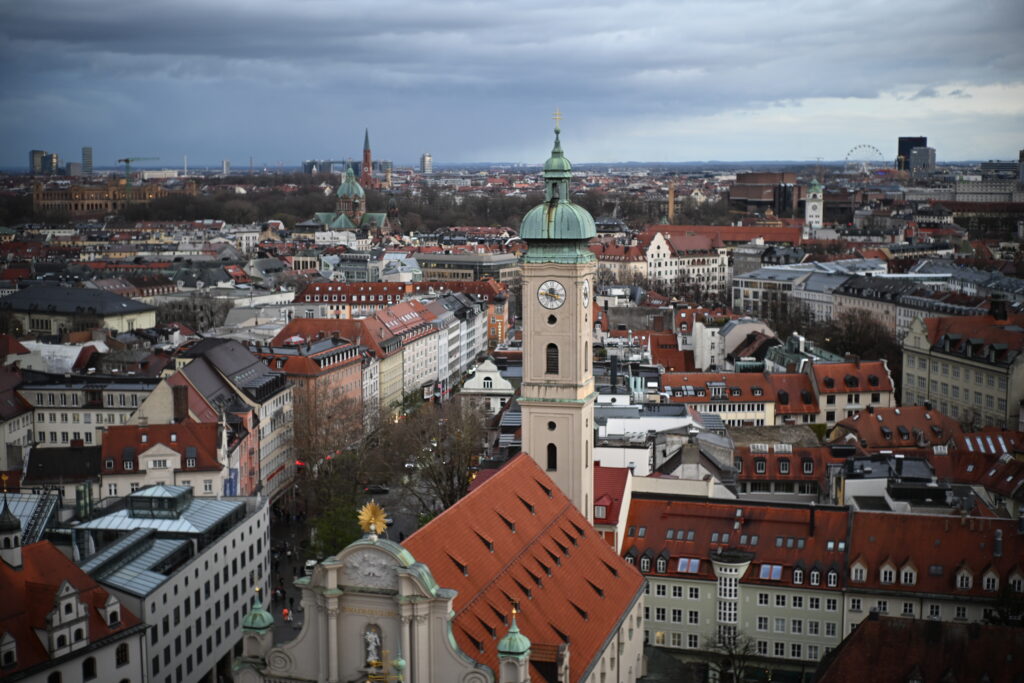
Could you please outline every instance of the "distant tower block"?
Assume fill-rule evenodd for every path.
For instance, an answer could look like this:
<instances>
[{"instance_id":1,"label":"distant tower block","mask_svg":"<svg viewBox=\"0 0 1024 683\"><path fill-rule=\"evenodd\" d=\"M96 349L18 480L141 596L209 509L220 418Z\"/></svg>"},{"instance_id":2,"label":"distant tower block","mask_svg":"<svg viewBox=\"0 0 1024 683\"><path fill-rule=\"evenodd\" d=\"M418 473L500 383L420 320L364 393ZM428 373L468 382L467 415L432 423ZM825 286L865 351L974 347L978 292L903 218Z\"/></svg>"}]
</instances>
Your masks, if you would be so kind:
<instances>
[{"instance_id":1,"label":"distant tower block","mask_svg":"<svg viewBox=\"0 0 1024 683\"><path fill-rule=\"evenodd\" d=\"M82 147L82 154L81 152L82 159L81 164L82 174L89 177L93 171L93 148L90 146Z\"/></svg>"},{"instance_id":2,"label":"distant tower block","mask_svg":"<svg viewBox=\"0 0 1024 683\"><path fill-rule=\"evenodd\" d=\"M420 161L420 170L421 174L431 174L433 170L432 155L428 152L422 154Z\"/></svg>"},{"instance_id":3,"label":"distant tower block","mask_svg":"<svg viewBox=\"0 0 1024 683\"><path fill-rule=\"evenodd\" d=\"M816 179L811 182L808 191L808 195L805 202L805 226L808 231L820 229L823 227L823 189Z\"/></svg>"},{"instance_id":4,"label":"distant tower block","mask_svg":"<svg viewBox=\"0 0 1024 683\"><path fill-rule=\"evenodd\" d=\"M226 176L230 175L231 169L231 164L229 160L222 160L222 176Z\"/></svg>"}]
</instances>

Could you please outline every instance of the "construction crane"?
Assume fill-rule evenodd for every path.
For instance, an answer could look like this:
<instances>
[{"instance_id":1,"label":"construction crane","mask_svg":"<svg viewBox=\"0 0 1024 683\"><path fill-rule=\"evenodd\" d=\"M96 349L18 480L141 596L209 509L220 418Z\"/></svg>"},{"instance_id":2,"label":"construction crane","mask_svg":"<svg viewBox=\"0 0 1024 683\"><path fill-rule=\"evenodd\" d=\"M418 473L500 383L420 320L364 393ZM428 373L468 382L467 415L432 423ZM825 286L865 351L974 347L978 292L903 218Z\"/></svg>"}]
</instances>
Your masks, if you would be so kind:
<instances>
[{"instance_id":1,"label":"construction crane","mask_svg":"<svg viewBox=\"0 0 1024 683\"><path fill-rule=\"evenodd\" d=\"M131 177L130 173L131 163L137 161L160 160L156 157L133 157L129 158L122 158L117 160L117 163L125 163L125 174L126 186L131 186Z\"/></svg>"}]
</instances>

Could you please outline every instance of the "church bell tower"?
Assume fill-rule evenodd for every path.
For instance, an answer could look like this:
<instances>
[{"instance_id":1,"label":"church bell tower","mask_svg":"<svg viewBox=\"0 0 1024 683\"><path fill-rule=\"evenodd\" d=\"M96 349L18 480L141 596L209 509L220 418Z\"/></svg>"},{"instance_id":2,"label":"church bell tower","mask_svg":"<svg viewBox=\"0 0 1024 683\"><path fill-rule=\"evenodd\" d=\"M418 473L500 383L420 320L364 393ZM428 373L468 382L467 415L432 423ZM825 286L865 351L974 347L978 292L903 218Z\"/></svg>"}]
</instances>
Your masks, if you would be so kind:
<instances>
[{"instance_id":1,"label":"church bell tower","mask_svg":"<svg viewBox=\"0 0 1024 683\"><path fill-rule=\"evenodd\" d=\"M541 466L588 520L593 522L593 446L595 389L592 362L592 297L596 260L587 243L597 234L593 218L586 210L570 201L571 164L564 156L560 142L559 116L556 112L555 143L550 157L544 165L545 200L525 215L519 233L529 246L523 262L523 289L524 360L521 405L524 450Z\"/></svg>"}]
</instances>

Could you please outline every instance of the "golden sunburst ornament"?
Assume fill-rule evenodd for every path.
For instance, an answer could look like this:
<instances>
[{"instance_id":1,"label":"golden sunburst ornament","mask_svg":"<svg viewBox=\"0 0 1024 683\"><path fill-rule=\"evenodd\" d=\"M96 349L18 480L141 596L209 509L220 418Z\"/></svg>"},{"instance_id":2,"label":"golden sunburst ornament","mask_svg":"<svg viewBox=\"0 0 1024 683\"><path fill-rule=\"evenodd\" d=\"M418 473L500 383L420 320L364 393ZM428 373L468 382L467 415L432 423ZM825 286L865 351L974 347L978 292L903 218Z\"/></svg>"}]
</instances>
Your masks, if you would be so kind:
<instances>
[{"instance_id":1,"label":"golden sunburst ornament","mask_svg":"<svg viewBox=\"0 0 1024 683\"><path fill-rule=\"evenodd\" d=\"M386 527L386 514L383 508L372 500L360 509L358 520L360 527L364 533L377 534L381 533Z\"/></svg>"}]
</instances>

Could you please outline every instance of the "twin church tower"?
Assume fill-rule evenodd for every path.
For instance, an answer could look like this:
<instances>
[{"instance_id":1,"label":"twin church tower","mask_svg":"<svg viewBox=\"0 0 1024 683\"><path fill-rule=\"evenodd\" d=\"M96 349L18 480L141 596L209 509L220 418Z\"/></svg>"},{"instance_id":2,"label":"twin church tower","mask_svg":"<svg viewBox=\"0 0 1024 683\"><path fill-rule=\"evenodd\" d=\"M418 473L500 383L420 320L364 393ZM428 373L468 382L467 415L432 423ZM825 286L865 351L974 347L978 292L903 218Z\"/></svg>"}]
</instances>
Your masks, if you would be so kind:
<instances>
[{"instance_id":1,"label":"twin church tower","mask_svg":"<svg viewBox=\"0 0 1024 683\"><path fill-rule=\"evenodd\" d=\"M593 216L570 200L571 164L562 152L556 114L555 143L550 157L544 165L545 201L532 209L523 219L519 233L529 246L523 262L523 318L524 358L521 397L523 448L554 481L592 524L593 520L593 450L595 387L592 364L593 294L596 259L587 244L597 234Z\"/></svg>"}]
</instances>

